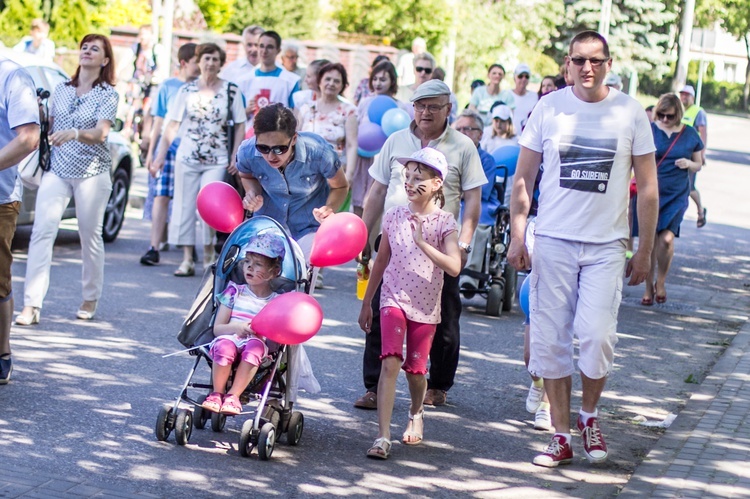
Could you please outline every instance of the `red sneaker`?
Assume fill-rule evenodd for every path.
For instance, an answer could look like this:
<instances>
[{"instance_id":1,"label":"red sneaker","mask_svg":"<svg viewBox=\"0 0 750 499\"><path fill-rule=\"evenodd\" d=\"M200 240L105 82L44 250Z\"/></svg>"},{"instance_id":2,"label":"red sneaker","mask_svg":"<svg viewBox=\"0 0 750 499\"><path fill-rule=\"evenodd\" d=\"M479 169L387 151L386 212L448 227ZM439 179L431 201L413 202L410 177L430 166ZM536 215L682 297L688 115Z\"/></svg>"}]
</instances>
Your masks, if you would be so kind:
<instances>
[{"instance_id":1,"label":"red sneaker","mask_svg":"<svg viewBox=\"0 0 750 499\"><path fill-rule=\"evenodd\" d=\"M533 460L533 464L536 465L550 468L555 467L561 464L570 464L573 460L573 453L570 444L564 435L555 434L544 453L537 455Z\"/></svg>"},{"instance_id":2,"label":"red sneaker","mask_svg":"<svg viewBox=\"0 0 750 499\"><path fill-rule=\"evenodd\" d=\"M579 414L577 426L582 436L585 456L592 463L600 463L606 461L608 454L607 447L602 435L597 418L589 418L588 422L584 425Z\"/></svg>"}]
</instances>

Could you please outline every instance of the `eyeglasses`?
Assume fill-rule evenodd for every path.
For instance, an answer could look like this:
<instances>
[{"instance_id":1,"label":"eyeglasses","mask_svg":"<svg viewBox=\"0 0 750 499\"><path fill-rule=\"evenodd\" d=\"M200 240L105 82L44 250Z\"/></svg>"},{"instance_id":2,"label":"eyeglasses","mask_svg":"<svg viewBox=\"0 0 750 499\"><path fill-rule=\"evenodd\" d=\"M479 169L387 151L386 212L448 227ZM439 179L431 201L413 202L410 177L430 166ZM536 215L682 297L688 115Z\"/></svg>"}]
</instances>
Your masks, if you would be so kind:
<instances>
[{"instance_id":1,"label":"eyeglasses","mask_svg":"<svg viewBox=\"0 0 750 499\"><path fill-rule=\"evenodd\" d=\"M610 58L603 58L605 59L595 58L573 57L569 59L573 64L580 67L584 66L587 61L591 64L592 67L599 67L603 64L610 60Z\"/></svg>"},{"instance_id":2,"label":"eyeglasses","mask_svg":"<svg viewBox=\"0 0 750 499\"><path fill-rule=\"evenodd\" d=\"M656 114L658 120L665 121L663 120L671 121L675 119L676 118L676 114L669 114L658 112Z\"/></svg>"},{"instance_id":3,"label":"eyeglasses","mask_svg":"<svg viewBox=\"0 0 750 499\"><path fill-rule=\"evenodd\" d=\"M518 75L517 74L517 78L522 79L529 79L530 77L530 75L526 73L522 73Z\"/></svg>"},{"instance_id":4,"label":"eyeglasses","mask_svg":"<svg viewBox=\"0 0 750 499\"><path fill-rule=\"evenodd\" d=\"M422 67L419 66L415 67L416 72L423 72L426 74L431 74L433 70L432 68L428 67Z\"/></svg>"},{"instance_id":5,"label":"eyeglasses","mask_svg":"<svg viewBox=\"0 0 750 499\"><path fill-rule=\"evenodd\" d=\"M481 128L471 127L460 127L456 128L456 130L462 133L468 133L472 131L482 131L482 129Z\"/></svg>"},{"instance_id":6,"label":"eyeglasses","mask_svg":"<svg viewBox=\"0 0 750 499\"><path fill-rule=\"evenodd\" d=\"M433 104L427 105L419 103L414 103L413 107L415 111L421 113L427 110L432 114L434 114L438 112L450 104L446 103L442 105Z\"/></svg>"},{"instance_id":7,"label":"eyeglasses","mask_svg":"<svg viewBox=\"0 0 750 499\"><path fill-rule=\"evenodd\" d=\"M268 155L270 152L277 156L285 154L289 149L294 138L292 138L287 145L280 145L272 146L261 144L256 143L255 148L256 146L257 151L263 155Z\"/></svg>"}]
</instances>

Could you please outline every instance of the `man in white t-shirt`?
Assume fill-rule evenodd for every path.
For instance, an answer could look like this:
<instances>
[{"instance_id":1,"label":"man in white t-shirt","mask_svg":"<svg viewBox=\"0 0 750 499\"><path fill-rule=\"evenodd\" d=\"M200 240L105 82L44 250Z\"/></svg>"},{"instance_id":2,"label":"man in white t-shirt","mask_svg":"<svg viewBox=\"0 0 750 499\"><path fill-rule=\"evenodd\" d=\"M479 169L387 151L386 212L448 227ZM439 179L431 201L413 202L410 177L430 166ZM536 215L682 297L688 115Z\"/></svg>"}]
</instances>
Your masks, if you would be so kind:
<instances>
[{"instance_id":1,"label":"man in white t-shirt","mask_svg":"<svg viewBox=\"0 0 750 499\"><path fill-rule=\"evenodd\" d=\"M514 76L515 86L512 91L515 105L513 122L518 134L522 131L527 121L530 114L538 101L538 96L536 92L530 92L527 88L530 80L531 70L527 64L522 63L517 65L514 71Z\"/></svg>"},{"instance_id":2,"label":"man in white t-shirt","mask_svg":"<svg viewBox=\"0 0 750 499\"><path fill-rule=\"evenodd\" d=\"M245 56L238 58L225 66L220 73L220 77L235 84L244 79L250 77L255 68L259 63L260 59L258 46L260 37L265 31L262 27L255 25L245 27L242 34L243 45Z\"/></svg>"},{"instance_id":3,"label":"man in white t-shirt","mask_svg":"<svg viewBox=\"0 0 750 499\"><path fill-rule=\"evenodd\" d=\"M556 432L545 452L533 458L534 465L550 467L571 463L573 457L570 440L570 405L573 365L573 337L579 338L579 366L582 382L582 404L577 423L582 436L585 455L592 462L603 462L607 457L607 448L600 429L596 407L613 364L618 310L622 295L623 273L630 278L629 285L639 285L649 272L658 210L658 192L653 138L645 111L637 101L603 83L612 62L606 40L596 32L586 31L574 36L565 62L574 85L543 97L532 113L519 143L521 147L511 201L512 238L508 259L518 270L532 268L530 284L531 356L528 369L533 376L542 378L550 401L552 419ZM637 207L639 219L645 222L638 250L626 266L627 214L631 166L639 186ZM544 171L539 187L540 192L532 266L524 241L525 228L537 172L543 161Z\"/></svg>"},{"instance_id":4,"label":"man in white t-shirt","mask_svg":"<svg viewBox=\"0 0 750 499\"><path fill-rule=\"evenodd\" d=\"M275 61L281 50L282 39L276 31L266 31L259 37L259 45L260 63L249 76L237 82L238 87L244 96L246 104L246 113L249 119L259 109L273 103L280 103L290 108L294 108L293 94L300 90L300 77L278 65ZM252 125L248 122L248 127Z\"/></svg>"},{"instance_id":5,"label":"man in white t-shirt","mask_svg":"<svg viewBox=\"0 0 750 499\"><path fill-rule=\"evenodd\" d=\"M391 207L408 203L403 180L403 166L398 160L428 146L438 150L446 156L449 171L444 180L443 189L445 200L444 210L450 212L458 221L462 196L464 203L459 239L464 266L471 248L471 242L481 211L481 188L487 181L476 146L471 139L447 125L451 110L449 86L439 80L429 80L418 87L411 99L414 104L414 120L408 128L396 132L389 137L369 170L373 183L367 195L363 215L369 234L376 234L383 214ZM430 353L430 370L424 405L445 405L447 391L452 387L459 359L460 341L459 321L462 307L459 291L459 279L446 274L441 297L441 322L437 327ZM366 392L354 405L363 409L377 409L377 389L381 367L380 359L381 349L378 290L373 300L373 323L366 337L363 365L363 375ZM362 253L369 256L369 244Z\"/></svg>"}]
</instances>

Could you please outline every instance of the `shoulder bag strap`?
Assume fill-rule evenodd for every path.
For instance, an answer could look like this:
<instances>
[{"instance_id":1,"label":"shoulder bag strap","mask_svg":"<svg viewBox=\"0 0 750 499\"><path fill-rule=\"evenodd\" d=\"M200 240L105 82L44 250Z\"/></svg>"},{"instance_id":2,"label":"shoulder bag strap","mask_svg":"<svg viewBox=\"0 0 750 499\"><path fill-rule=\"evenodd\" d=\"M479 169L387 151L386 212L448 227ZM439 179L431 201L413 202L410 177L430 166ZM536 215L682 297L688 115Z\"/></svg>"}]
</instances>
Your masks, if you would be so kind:
<instances>
[{"instance_id":1,"label":"shoulder bag strap","mask_svg":"<svg viewBox=\"0 0 750 499\"><path fill-rule=\"evenodd\" d=\"M674 139L665 153L661 158L657 164L657 170L661 164L665 158L666 158L673 147L674 146L685 129L687 125L683 125L683 127Z\"/></svg>"}]
</instances>

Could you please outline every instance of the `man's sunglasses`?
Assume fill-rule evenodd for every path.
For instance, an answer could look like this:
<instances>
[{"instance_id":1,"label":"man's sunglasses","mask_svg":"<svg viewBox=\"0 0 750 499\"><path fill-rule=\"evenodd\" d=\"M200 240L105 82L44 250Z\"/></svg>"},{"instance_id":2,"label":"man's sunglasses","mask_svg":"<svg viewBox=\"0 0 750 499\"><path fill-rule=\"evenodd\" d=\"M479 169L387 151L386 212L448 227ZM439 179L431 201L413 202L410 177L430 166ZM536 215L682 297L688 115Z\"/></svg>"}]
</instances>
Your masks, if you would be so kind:
<instances>
[{"instance_id":1,"label":"man's sunglasses","mask_svg":"<svg viewBox=\"0 0 750 499\"><path fill-rule=\"evenodd\" d=\"M602 59L596 58L592 58L574 57L569 59L574 65L580 67L584 66L587 61L591 64L592 67L599 67L603 64L610 60L608 58Z\"/></svg>"},{"instance_id":2,"label":"man's sunglasses","mask_svg":"<svg viewBox=\"0 0 750 499\"><path fill-rule=\"evenodd\" d=\"M291 145L293 138L292 138L287 145L280 145L272 146L261 144L256 143L255 148L256 146L257 151L263 155L267 155L272 152L275 155L282 155L286 153L289 149Z\"/></svg>"},{"instance_id":3,"label":"man's sunglasses","mask_svg":"<svg viewBox=\"0 0 750 499\"><path fill-rule=\"evenodd\" d=\"M518 75L517 74L517 78L522 79L529 79L530 77L531 76L527 73L522 73Z\"/></svg>"},{"instance_id":4,"label":"man's sunglasses","mask_svg":"<svg viewBox=\"0 0 750 499\"><path fill-rule=\"evenodd\" d=\"M676 114L669 114L658 112L656 113L657 119L662 121L664 120L671 121L675 119L676 118Z\"/></svg>"},{"instance_id":5,"label":"man's sunglasses","mask_svg":"<svg viewBox=\"0 0 750 499\"><path fill-rule=\"evenodd\" d=\"M423 72L426 74L431 74L433 70L433 69L429 67L425 67L417 66L415 68L416 72Z\"/></svg>"}]
</instances>

